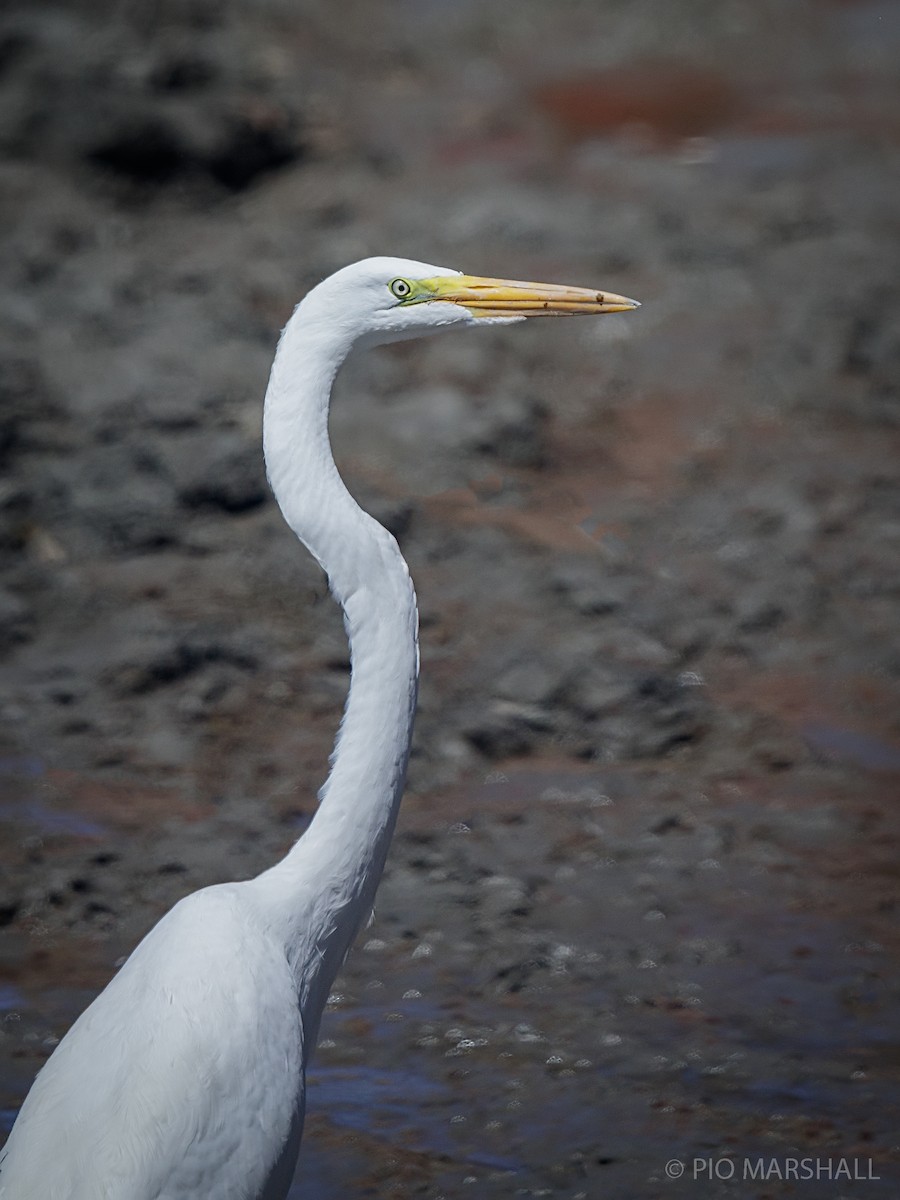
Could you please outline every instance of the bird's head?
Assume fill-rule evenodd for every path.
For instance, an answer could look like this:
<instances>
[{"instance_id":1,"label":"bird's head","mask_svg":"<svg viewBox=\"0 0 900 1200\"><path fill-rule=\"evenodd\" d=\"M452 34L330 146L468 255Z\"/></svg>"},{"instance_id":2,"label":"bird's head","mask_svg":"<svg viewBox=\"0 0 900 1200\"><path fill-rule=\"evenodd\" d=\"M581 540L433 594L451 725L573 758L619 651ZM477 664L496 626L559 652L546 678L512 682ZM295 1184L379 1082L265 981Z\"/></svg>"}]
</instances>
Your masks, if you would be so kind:
<instances>
[{"instance_id":1,"label":"bird's head","mask_svg":"<svg viewBox=\"0 0 900 1200\"><path fill-rule=\"evenodd\" d=\"M351 341L371 344L384 343L422 335L455 326L480 327L493 324L507 324L535 316L589 315L630 311L640 306L636 301L601 290L469 276L447 268L401 258L377 257L357 262L336 272L311 291L301 305L306 314L327 321L333 329L342 328Z\"/></svg>"}]
</instances>

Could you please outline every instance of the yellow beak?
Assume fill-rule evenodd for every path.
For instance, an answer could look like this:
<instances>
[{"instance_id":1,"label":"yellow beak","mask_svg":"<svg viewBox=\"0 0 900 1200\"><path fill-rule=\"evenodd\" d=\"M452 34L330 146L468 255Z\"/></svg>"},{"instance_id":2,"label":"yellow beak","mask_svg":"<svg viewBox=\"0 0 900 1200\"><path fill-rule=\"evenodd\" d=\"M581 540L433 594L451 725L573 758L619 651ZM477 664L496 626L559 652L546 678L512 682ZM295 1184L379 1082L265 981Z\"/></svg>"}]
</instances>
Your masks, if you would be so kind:
<instances>
[{"instance_id":1,"label":"yellow beak","mask_svg":"<svg viewBox=\"0 0 900 1200\"><path fill-rule=\"evenodd\" d=\"M453 302L468 308L473 315L490 317L595 315L631 311L641 306L637 301L609 292L560 285L456 275L421 281L432 294L429 299Z\"/></svg>"}]
</instances>

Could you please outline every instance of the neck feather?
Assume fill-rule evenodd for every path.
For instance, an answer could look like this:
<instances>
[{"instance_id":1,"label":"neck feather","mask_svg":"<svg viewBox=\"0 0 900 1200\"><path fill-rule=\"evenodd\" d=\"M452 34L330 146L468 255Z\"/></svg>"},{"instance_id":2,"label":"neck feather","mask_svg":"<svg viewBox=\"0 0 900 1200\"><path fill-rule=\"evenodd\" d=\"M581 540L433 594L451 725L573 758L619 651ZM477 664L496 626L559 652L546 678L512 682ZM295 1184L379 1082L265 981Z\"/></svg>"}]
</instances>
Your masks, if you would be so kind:
<instances>
[{"instance_id":1,"label":"neck feather","mask_svg":"<svg viewBox=\"0 0 900 1200\"><path fill-rule=\"evenodd\" d=\"M321 804L310 826L284 860L255 880L298 975L302 1005L310 1017L306 1035L314 1037L322 1004L361 921L368 917L387 853L404 784L415 710L418 663L416 599L408 571L394 538L356 504L341 480L332 456L328 434L328 410L333 379L350 346L312 319L306 321L302 303L287 327L278 348L266 396L264 427L265 456L270 482L286 521L328 574L330 589L343 610L351 654L351 683L343 719L332 758L332 770L320 793Z\"/></svg>"}]
</instances>

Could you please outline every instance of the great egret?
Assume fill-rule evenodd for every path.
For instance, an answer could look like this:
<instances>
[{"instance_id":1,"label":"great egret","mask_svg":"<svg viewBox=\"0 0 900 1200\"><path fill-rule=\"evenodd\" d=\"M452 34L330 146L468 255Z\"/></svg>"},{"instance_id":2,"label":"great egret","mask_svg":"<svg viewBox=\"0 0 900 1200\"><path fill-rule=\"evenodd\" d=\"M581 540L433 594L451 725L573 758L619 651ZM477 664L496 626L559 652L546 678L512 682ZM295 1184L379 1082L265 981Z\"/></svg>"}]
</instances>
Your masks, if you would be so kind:
<instances>
[{"instance_id":1,"label":"great egret","mask_svg":"<svg viewBox=\"0 0 900 1200\"><path fill-rule=\"evenodd\" d=\"M264 451L270 484L288 524L320 563L343 613L351 650L351 686L320 806L304 835L281 861L254 879L207 887L182 899L146 936L110 983L74 1024L39 1073L19 1115L0 1162L0 1198L19 1200L283 1200L293 1177L304 1117L305 1070L331 984L364 917L370 912L393 830L405 779L416 700L418 668L417 609L410 575L394 538L354 502L338 472L329 446L328 417L332 381L352 346L378 344L461 326L479 327L543 315L615 313L637 308L636 301L596 290L472 277L421 262L383 257L348 265L311 290L297 307L280 338L265 398Z\"/></svg>"}]
</instances>

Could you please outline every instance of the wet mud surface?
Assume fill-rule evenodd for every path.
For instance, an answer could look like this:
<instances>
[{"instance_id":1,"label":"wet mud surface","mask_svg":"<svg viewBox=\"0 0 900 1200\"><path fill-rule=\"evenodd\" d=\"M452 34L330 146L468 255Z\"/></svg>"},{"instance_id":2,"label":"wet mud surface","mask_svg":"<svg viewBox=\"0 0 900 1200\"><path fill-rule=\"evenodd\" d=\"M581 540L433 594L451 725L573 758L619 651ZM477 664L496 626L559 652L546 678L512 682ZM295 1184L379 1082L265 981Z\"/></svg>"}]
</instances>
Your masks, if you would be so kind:
<instances>
[{"instance_id":1,"label":"wet mud surface","mask_svg":"<svg viewBox=\"0 0 900 1200\"><path fill-rule=\"evenodd\" d=\"M277 334L302 291L342 263L377 252L406 255L485 274L597 284L641 299L641 313L589 323L562 321L398 345L349 363L339 382L332 423L337 458L353 493L399 537L416 582L422 616L422 695L407 796L375 913L335 986L310 1078L308 1129L293 1197L310 1197L893 1197L898 1194L897 881L897 385L899 365L897 8L884 3L728 4L361 4L230 8L209 3L108 7L82 3L9 7L0 18L0 353L0 716L0 1055L0 1102L8 1127L41 1061L142 935L179 896L213 881L251 876L281 855L310 819L346 688L347 646L319 573L286 531L266 489L259 445L262 394ZM746 1167L798 1158L850 1165L863 1179L745 1178Z\"/></svg>"}]
</instances>

